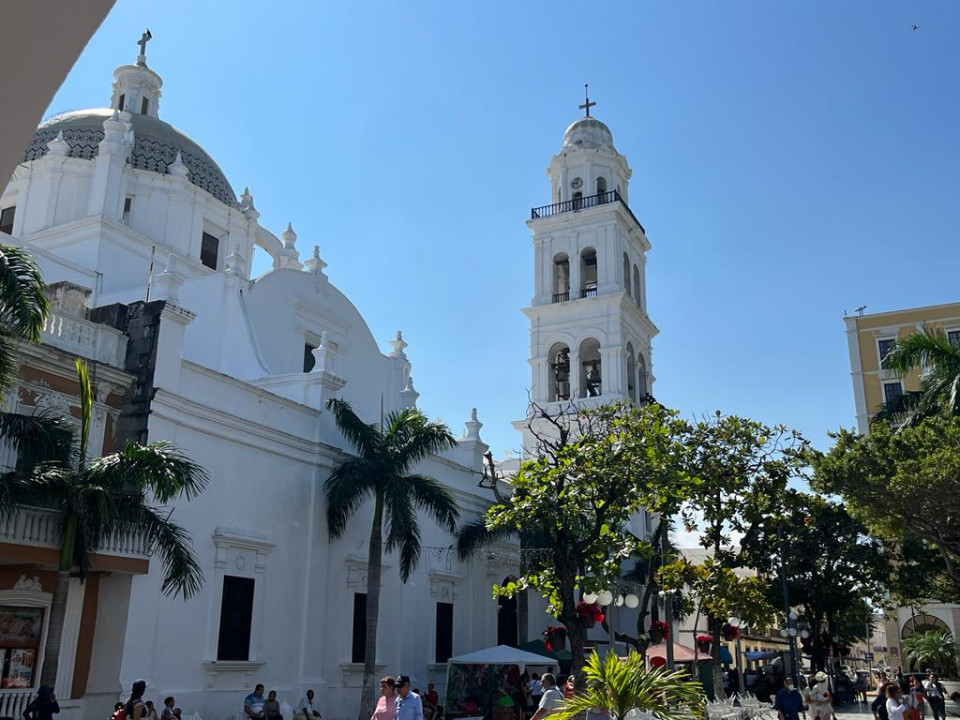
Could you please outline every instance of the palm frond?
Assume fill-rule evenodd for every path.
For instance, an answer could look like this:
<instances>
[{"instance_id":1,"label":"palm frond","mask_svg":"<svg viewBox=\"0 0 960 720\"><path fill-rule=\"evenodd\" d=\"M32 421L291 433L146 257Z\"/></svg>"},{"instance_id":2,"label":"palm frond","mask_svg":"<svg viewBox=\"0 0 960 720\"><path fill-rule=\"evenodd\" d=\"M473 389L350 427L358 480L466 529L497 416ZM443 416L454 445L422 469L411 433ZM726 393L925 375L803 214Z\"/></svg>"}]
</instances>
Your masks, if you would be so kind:
<instances>
[{"instance_id":1,"label":"palm frond","mask_svg":"<svg viewBox=\"0 0 960 720\"><path fill-rule=\"evenodd\" d=\"M171 520L171 511L151 507L143 506L137 520L142 532L146 532L150 547L161 562L164 574L161 591L165 595L180 595L186 600L196 595L202 587L203 574L194 552L192 540L188 531Z\"/></svg>"},{"instance_id":2,"label":"palm frond","mask_svg":"<svg viewBox=\"0 0 960 720\"><path fill-rule=\"evenodd\" d=\"M465 561L469 559L485 546L495 542L515 538L517 534L512 528L502 527L492 530L488 529L483 518L469 522L462 526L457 533L456 543L458 556L461 561Z\"/></svg>"},{"instance_id":3,"label":"palm frond","mask_svg":"<svg viewBox=\"0 0 960 720\"><path fill-rule=\"evenodd\" d=\"M131 442L120 452L95 460L86 474L90 482L111 488L116 492L137 492L143 488L148 488L160 503L166 503L177 497L194 498L203 492L209 483L209 476L202 467L185 456L169 442L162 441L143 446Z\"/></svg>"},{"instance_id":4,"label":"palm frond","mask_svg":"<svg viewBox=\"0 0 960 720\"><path fill-rule=\"evenodd\" d=\"M79 439L79 467L85 466L89 436L90 424L94 400L92 388L86 362L82 358L76 357L76 367L80 399L80 415L81 423Z\"/></svg>"},{"instance_id":5,"label":"palm frond","mask_svg":"<svg viewBox=\"0 0 960 720\"><path fill-rule=\"evenodd\" d=\"M346 530L350 519L369 497L373 495L377 474L375 464L364 458L347 458L338 465L324 483L328 532L330 539L336 539L342 536Z\"/></svg>"},{"instance_id":6,"label":"palm frond","mask_svg":"<svg viewBox=\"0 0 960 720\"><path fill-rule=\"evenodd\" d=\"M397 423L390 425L390 431L386 436L391 439L391 453L396 459L398 471L403 475L416 464L432 454L437 454L456 446L456 440L449 428L441 422L428 420L418 409L401 411L398 415Z\"/></svg>"},{"instance_id":7,"label":"palm frond","mask_svg":"<svg viewBox=\"0 0 960 720\"><path fill-rule=\"evenodd\" d=\"M28 415L13 413L0 413L0 438L10 443L17 452L16 470L21 473L29 473L34 467L43 462L68 463L73 450L73 430L67 421L62 417L47 413Z\"/></svg>"},{"instance_id":8,"label":"palm frond","mask_svg":"<svg viewBox=\"0 0 960 720\"><path fill-rule=\"evenodd\" d=\"M349 402L341 399L331 398L326 403L327 407L333 414L335 423L340 432L361 456L370 456L376 453L381 441L381 433L376 425L366 424L356 415Z\"/></svg>"},{"instance_id":9,"label":"palm frond","mask_svg":"<svg viewBox=\"0 0 960 720\"><path fill-rule=\"evenodd\" d=\"M445 487L433 478L423 475L409 475L402 479L410 486L414 505L426 511L437 523L440 527L451 533L456 532L456 524L459 518L459 509L453 494Z\"/></svg>"},{"instance_id":10,"label":"palm frond","mask_svg":"<svg viewBox=\"0 0 960 720\"><path fill-rule=\"evenodd\" d=\"M5 322L16 337L31 342L39 342L48 310L46 289L40 270L30 254L24 249L6 245L0 245L0 306Z\"/></svg>"},{"instance_id":11,"label":"palm frond","mask_svg":"<svg viewBox=\"0 0 960 720\"><path fill-rule=\"evenodd\" d=\"M0 311L0 390L12 387L17 382L20 364L19 359L19 341L10 327L4 323L4 314ZM0 394L0 401L5 407L6 397Z\"/></svg>"},{"instance_id":12,"label":"palm frond","mask_svg":"<svg viewBox=\"0 0 960 720\"><path fill-rule=\"evenodd\" d=\"M421 552L421 536L415 510L412 489L408 484L395 482L389 485L385 497L385 509L388 522L388 531L385 546L386 551L399 550L399 571L402 582L406 582L418 564Z\"/></svg>"}]
</instances>

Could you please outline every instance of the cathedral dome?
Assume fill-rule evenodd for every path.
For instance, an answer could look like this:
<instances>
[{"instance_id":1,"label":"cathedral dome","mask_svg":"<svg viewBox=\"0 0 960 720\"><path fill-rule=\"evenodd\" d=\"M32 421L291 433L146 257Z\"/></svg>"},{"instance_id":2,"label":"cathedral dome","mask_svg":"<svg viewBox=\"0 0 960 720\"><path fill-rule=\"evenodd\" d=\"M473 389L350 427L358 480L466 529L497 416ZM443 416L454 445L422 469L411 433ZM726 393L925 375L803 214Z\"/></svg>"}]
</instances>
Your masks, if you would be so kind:
<instances>
[{"instance_id":1,"label":"cathedral dome","mask_svg":"<svg viewBox=\"0 0 960 720\"><path fill-rule=\"evenodd\" d=\"M180 152L183 163L189 171L189 181L230 207L237 207L236 196L229 182L217 164L198 144L173 126L150 115L129 113L134 133L134 144L127 161L132 167L164 174ZM89 109L58 114L40 124L24 153L23 162L29 162L44 156L49 151L47 146L61 131L69 149L69 157L92 159L97 156L100 142L104 139L103 123L115 112L110 109Z\"/></svg>"},{"instance_id":2,"label":"cathedral dome","mask_svg":"<svg viewBox=\"0 0 960 720\"><path fill-rule=\"evenodd\" d=\"M612 134L608 127L601 121L591 116L585 116L572 123L564 133L563 144L564 149L571 148L596 149L603 148L614 149Z\"/></svg>"}]
</instances>

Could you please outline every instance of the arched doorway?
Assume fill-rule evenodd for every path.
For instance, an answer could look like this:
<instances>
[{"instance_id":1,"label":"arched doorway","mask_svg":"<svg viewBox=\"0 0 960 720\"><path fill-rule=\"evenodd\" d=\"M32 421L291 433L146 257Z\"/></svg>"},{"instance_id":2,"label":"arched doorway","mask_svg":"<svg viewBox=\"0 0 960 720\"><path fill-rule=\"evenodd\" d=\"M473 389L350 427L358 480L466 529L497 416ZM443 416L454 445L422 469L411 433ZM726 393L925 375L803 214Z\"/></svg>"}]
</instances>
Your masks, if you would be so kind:
<instances>
[{"instance_id":1,"label":"arched doorway","mask_svg":"<svg viewBox=\"0 0 960 720\"><path fill-rule=\"evenodd\" d=\"M518 643L518 619L517 596L509 598L500 595L498 602L497 637L497 644L515 647ZM512 577L506 577L502 584L505 585L517 579Z\"/></svg>"}]
</instances>

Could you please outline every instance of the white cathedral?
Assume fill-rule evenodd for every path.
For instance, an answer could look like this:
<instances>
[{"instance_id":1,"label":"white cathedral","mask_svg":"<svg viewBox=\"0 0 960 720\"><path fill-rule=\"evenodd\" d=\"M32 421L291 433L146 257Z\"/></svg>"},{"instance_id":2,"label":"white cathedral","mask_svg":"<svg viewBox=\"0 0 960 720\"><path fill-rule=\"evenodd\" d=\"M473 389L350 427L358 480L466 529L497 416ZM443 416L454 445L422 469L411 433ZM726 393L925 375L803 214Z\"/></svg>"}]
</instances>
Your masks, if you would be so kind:
<instances>
[{"instance_id":1,"label":"white cathedral","mask_svg":"<svg viewBox=\"0 0 960 720\"><path fill-rule=\"evenodd\" d=\"M364 508L341 540L328 541L322 484L348 447L324 408L327 398L346 398L363 418L415 405L418 396L400 332L384 350L352 303L331 283L317 247L302 260L292 226L278 236L260 225L251 194L237 194L214 160L191 138L160 118L162 81L141 52L136 63L116 69L110 107L57 114L39 126L0 201L0 231L34 253L50 286L53 310L40 347L25 348L21 384L6 399L11 410L76 412L73 357L87 357L98 388L91 445L106 453L128 441L170 440L209 472L212 484L199 498L176 505L173 518L190 532L206 580L201 594L186 602L161 595L161 567L135 542L101 548L87 582L72 579L57 684L64 718L103 718L136 678L148 680L147 696L157 701L171 693L187 714L197 710L205 720L235 717L245 695L259 681L290 703L312 687L328 720L355 717L362 671L366 551L372 508ZM647 315L645 295L646 233L627 205L631 171L587 99L584 116L567 128L561 150L550 162L551 204L533 209L534 295L530 308L532 400L540 405L643 399L651 389L651 340L657 331ZM519 551L509 544L495 545L468 562L458 561L451 537L424 520L422 562L407 584L400 584L394 556L385 555L377 670L411 675L421 688L433 680L443 696L447 658L491 646L535 639L552 620L532 598L527 618L518 618L516 602L492 599L491 587L519 571ZM0 626L7 616L35 618L31 632L0 635L3 662L0 715L9 715L36 686L56 565L56 528L49 515L36 509L0 524ZM456 447L418 468L452 489L465 522L483 512L493 497L480 483L486 449L474 410ZM272 269L253 279L250 263L256 246L272 257ZM625 608L615 622L626 631L636 620Z\"/></svg>"}]
</instances>

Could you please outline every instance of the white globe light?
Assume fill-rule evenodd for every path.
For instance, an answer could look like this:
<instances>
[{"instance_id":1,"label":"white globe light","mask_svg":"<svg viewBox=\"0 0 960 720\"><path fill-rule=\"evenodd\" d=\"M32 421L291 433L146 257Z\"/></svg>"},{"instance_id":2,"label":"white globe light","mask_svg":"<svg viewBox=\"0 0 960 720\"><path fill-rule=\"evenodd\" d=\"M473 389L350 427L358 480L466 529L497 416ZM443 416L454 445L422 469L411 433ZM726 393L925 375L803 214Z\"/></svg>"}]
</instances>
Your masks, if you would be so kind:
<instances>
[{"instance_id":1,"label":"white globe light","mask_svg":"<svg viewBox=\"0 0 960 720\"><path fill-rule=\"evenodd\" d=\"M616 597L615 603L616 607L620 607L623 606L624 602L624 598L621 594Z\"/></svg>"},{"instance_id":2,"label":"white globe light","mask_svg":"<svg viewBox=\"0 0 960 720\"><path fill-rule=\"evenodd\" d=\"M796 637L797 635L797 631L795 628L791 628L787 631L791 637Z\"/></svg>"},{"instance_id":3,"label":"white globe light","mask_svg":"<svg viewBox=\"0 0 960 720\"><path fill-rule=\"evenodd\" d=\"M727 620L729 625L734 628L740 628L741 620L737 617L731 617Z\"/></svg>"},{"instance_id":4,"label":"white globe light","mask_svg":"<svg viewBox=\"0 0 960 720\"><path fill-rule=\"evenodd\" d=\"M597 593L588 592L583 594L583 601L588 604L592 604L597 602L598 597Z\"/></svg>"},{"instance_id":5,"label":"white globe light","mask_svg":"<svg viewBox=\"0 0 960 720\"><path fill-rule=\"evenodd\" d=\"M634 609L639 606L639 599L637 595L631 593L625 596L625 604L627 608Z\"/></svg>"},{"instance_id":6,"label":"white globe light","mask_svg":"<svg viewBox=\"0 0 960 720\"><path fill-rule=\"evenodd\" d=\"M809 632L806 630L801 630L800 633L800 637L803 639L807 639L809 636Z\"/></svg>"},{"instance_id":7,"label":"white globe light","mask_svg":"<svg viewBox=\"0 0 960 720\"><path fill-rule=\"evenodd\" d=\"M608 606L613 600L613 596L611 591L607 590L602 590L597 596L597 603L602 606Z\"/></svg>"},{"instance_id":8,"label":"white globe light","mask_svg":"<svg viewBox=\"0 0 960 720\"><path fill-rule=\"evenodd\" d=\"M788 633L789 634L787 629L780 629L780 635L785 638L788 637Z\"/></svg>"},{"instance_id":9,"label":"white globe light","mask_svg":"<svg viewBox=\"0 0 960 720\"><path fill-rule=\"evenodd\" d=\"M789 614L789 619L792 621L796 621L798 618L797 612L791 611Z\"/></svg>"}]
</instances>

